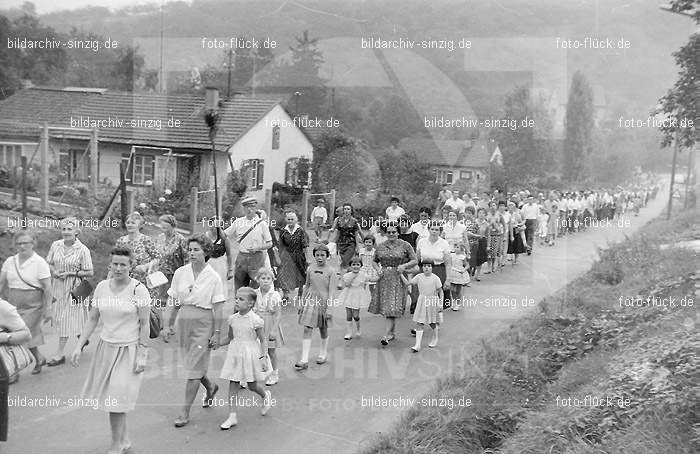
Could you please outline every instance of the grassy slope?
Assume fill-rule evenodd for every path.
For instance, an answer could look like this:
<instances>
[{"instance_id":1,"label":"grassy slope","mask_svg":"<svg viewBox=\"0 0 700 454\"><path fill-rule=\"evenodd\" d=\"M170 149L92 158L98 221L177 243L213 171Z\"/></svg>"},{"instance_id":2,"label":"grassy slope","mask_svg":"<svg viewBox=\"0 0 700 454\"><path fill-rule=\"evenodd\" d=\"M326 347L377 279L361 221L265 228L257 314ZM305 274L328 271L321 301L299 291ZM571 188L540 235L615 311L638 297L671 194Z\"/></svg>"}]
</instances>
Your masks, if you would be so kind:
<instances>
[{"instance_id":1,"label":"grassy slope","mask_svg":"<svg viewBox=\"0 0 700 454\"><path fill-rule=\"evenodd\" d=\"M640 233L603 253L592 269L561 292L541 302L541 312L519 321L508 330L483 343L482 350L463 376L451 376L440 381L431 396L472 398L473 406L463 408L414 408L406 412L393 430L378 437L363 453L469 453L473 452L536 453L673 453L693 452L693 428L697 429L697 414L693 412L693 394L697 392L698 361L693 354L700 344L695 324L697 302L690 308L619 308L619 297L639 295L694 297L695 283L700 276L700 259L693 251L675 249L659 250L659 244L671 241L691 229L700 212L696 210L678 215L671 223L658 219L645 226ZM582 398L587 395L621 396L630 400L628 407L565 407L556 405L556 397Z\"/></svg>"}]
</instances>

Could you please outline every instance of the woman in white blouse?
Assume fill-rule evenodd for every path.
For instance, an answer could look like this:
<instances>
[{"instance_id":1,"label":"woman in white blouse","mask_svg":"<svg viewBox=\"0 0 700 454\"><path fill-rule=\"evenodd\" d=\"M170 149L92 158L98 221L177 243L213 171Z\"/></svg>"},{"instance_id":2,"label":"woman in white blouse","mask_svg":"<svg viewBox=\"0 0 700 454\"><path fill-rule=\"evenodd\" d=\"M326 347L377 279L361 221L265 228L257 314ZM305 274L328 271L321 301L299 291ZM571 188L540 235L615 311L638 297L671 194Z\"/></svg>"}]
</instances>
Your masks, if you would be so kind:
<instances>
[{"instance_id":1,"label":"woman in white blouse","mask_svg":"<svg viewBox=\"0 0 700 454\"><path fill-rule=\"evenodd\" d=\"M465 242L466 225L458 220L458 214L456 210L450 209L447 215L447 220L443 226L443 236L450 246L451 251L455 252L455 246L456 244Z\"/></svg>"},{"instance_id":2,"label":"woman in white blouse","mask_svg":"<svg viewBox=\"0 0 700 454\"><path fill-rule=\"evenodd\" d=\"M438 276L443 284L445 307L449 307L451 297L450 288L450 284L447 280L447 269L451 269L451 248L447 241L439 236L442 230L442 221L431 221L429 228L429 236L418 240L416 248L416 253L419 265L425 259L433 263L432 269L434 274Z\"/></svg>"},{"instance_id":3,"label":"woman in white blouse","mask_svg":"<svg viewBox=\"0 0 700 454\"><path fill-rule=\"evenodd\" d=\"M218 348L221 330L225 327L226 321L222 316L222 309L225 298L222 280L219 275L207 262L212 250L212 241L203 234L196 234L188 239L188 250L190 262L176 270L169 291L169 305L172 309L163 335L166 342L175 331L177 335L177 342L180 364L184 366L187 380L183 412L174 422L175 427L182 427L188 424L190 411L198 390L200 383L206 388L206 394L202 404L204 408L210 407L219 386L211 382L206 375L209 366L210 350ZM178 323L176 332L173 328L176 318Z\"/></svg>"},{"instance_id":4,"label":"woman in white blouse","mask_svg":"<svg viewBox=\"0 0 700 454\"><path fill-rule=\"evenodd\" d=\"M42 321L51 320L51 273L48 263L33 250L35 243L34 236L26 231L21 231L14 235L14 243L18 253L6 259L0 272L0 295L7 288L9 302L14 305L31 332L32 338L27 346L35 359L35 366L31 374L41 373L42 367L47 361L37 348L45 343L42 331Z\"/></svg>"}]
</instances>

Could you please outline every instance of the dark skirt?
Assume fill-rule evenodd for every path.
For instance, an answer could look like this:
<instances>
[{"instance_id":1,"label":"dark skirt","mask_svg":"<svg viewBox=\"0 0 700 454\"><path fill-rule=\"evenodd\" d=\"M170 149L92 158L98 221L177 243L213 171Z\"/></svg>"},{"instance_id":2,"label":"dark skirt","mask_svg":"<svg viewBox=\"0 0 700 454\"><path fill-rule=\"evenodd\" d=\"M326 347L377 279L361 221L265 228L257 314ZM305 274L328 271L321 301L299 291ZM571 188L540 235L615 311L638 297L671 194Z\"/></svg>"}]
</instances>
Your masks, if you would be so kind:
<instances>
[{"instance_id":1,"label":"dark skirt","mask_svg":"<svg viewBox=\"0 0 700 454\"><path fill-rule=\"evenodd\" d=\"M512 233L514 237L514 241L509 239L507 253L510 254L520 254L524 253L528 250L524 245L523 241L522 241L520 233L515 231L515 229L512 229Z\"/></svg>"},{"instance_id":2,"label":"dark skirt","mask_svg":"<svg viewBox=\"0 0 700 454\"><path fill-rule=\"evenodd\" d=\"M279 285L283 290L288 291L298 288L304 285L307 265L306 258L302 249L298 252L291 252L283 246L280 250L280 256L281 264L278 270Z\"/></svg>"},{"instance_id":3,"label":"dark skirt","mask_svg":"<svg viewBox=\"0 0 700 454\"><path fill-rule=\"evenodd\" d=\"M352 257L356 255L356 243L350 244L338 244L337 246L339 254L341 258L341 267L348 267L350 261Z\"/></svg>"},{"instance_id":4,"label":"dark skirt","mask_svg":"<svg viewBox=\"0 0 700 454\"><path fill-rule=\"evenodd\" d=\"M470 250L471 256L469 262L470 267L477 267L488 261L488 252L487 243L488 243L486 238L478 238L477 241L470 242Z\"/></svg>"}]
</instances>

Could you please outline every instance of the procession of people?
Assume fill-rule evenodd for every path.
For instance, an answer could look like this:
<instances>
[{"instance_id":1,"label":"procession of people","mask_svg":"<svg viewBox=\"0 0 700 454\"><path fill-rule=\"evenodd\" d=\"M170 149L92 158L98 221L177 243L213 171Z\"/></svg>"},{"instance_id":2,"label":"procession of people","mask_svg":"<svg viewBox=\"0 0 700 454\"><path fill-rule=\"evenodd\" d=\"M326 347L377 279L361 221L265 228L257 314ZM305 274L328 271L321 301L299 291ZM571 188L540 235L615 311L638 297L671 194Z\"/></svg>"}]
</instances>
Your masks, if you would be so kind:
<instances>
[{"instance_id":1,"label":"procession of people","mask_svg":"<svg viewBox=\"0 0 700 454\"><path fill-rule=\"evenodd\" d=\"M562 237L594 227L597 222L637 212L656 196L659 187L648 184L608 190L551 191L547 194L530 192L465 194L445 186L438 196L437 207L419 207L417 219L412 219L398 197L392 197L383 217L370 220L356 218L353 206L345 202L330 227L324 199L318 200L309 220L312 226L308 233L301 225L297 211L287 210L279 226L272 225L252 195L241 199L244 214L227 225L214 218L213 228L186 238L176 231L177 221L171 213L158 217L161 234L153 237L141 232L146 219L136 211L127 217L125 234L110 248L108 277L97 284L88 302L75 296L94 273L92 252L80 240L80 223L74 216L61 220L61 238L53 243L45 260L34 251L34 233L19 231L13 239L18 254L5 259L0 276L0 292L6 291L10 305L1 310L9 313L15 310L25 326L15 321L4 323L19 334L0 336L0 343L24 340L36 364L31 374L41 374L43 366L56 367L68 362L77 367L99 321L103 323L81 393L86 398L117 398L116 404L102 410L108 411L112 435L111 454L132 451L126 428L126 414L134 409L147 361L147 350L157 336L178 350L178 363L187 371L182 409L172 423L178 428L187 426L201 384L203 390L202 407L210 407L220 387L209 370L211 351L225 346L228 352L219 378L229 381L229 399L233 402L244 387L262 398L261 415L271 410L271 391L265 387L279 383L279 367L294 367L300 374L307 370L316 329L320 336L316 365L332 361L328 352L330 343L349 343L363 335L376 335L378 348L384 348L400 335L397 321L410 312L414 326L404 334L416 336L411 352L421 352L424 329L430 327L432 335L428 348L437 348L445 310L460 311L460 300L487 275L497 276L509 264L516 266L521 255L537 253L538 248L554 246ZM279 364L277 349L286 348L283 331L296 330L303 334L296 364ZM56 328L59 348L47 359L39 349L44 343L41 324L50 320ZM345 308L346 335L341 339L331 339L333 305ZM386 320L381 332L360 331L362 317L380 315ZM282 326L283 306L291 306L298 311L297 326ZM231 402L229 417L219 426L225 431L238 424L236 404ZM0 408L0 436L7 421L7 407ZM232 315L224 317L226 301L234 306ZM64 352L72 337L77 339L69 355ZM7 384L17 380L19 374L2 378ZM324 239L324 226L331 228Z\"/></svg>"}]
</instances>

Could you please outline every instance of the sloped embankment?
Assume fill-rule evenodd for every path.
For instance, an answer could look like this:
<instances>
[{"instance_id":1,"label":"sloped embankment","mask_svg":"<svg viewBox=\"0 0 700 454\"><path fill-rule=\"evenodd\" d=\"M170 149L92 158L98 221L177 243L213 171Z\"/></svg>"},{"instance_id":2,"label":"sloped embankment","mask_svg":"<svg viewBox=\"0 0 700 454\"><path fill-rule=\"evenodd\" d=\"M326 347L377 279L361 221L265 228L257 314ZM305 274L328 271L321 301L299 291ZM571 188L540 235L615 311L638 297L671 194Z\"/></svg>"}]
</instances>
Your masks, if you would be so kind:
<instances>
[{"instance_id":1,"label":"sloped embankment","mask_svg":"<svg viewBox=\"0 0 700 454\"><path fill-rule=\"evenodd\" d=\"M650 222L638 234L604 251L592 269L557 294L542 301L539 312L517 322L510 329L483 343L482 348L462 375L447 377L439 382L430 397L451 397L456 401L463 396L472 400L470 407L418 407L408 410L392 431L379 436L363 453L474 453L493 452L516 453L669 453L698 452L698 423L696 406L697 380L700 370L696 356L700 342L697 327L698 288L700 280L700 257L692 250L660 247L698 229L693 223L700 215L698 210L679 215L670 222L660 219Z\"/></svg>"}]
</instances>

